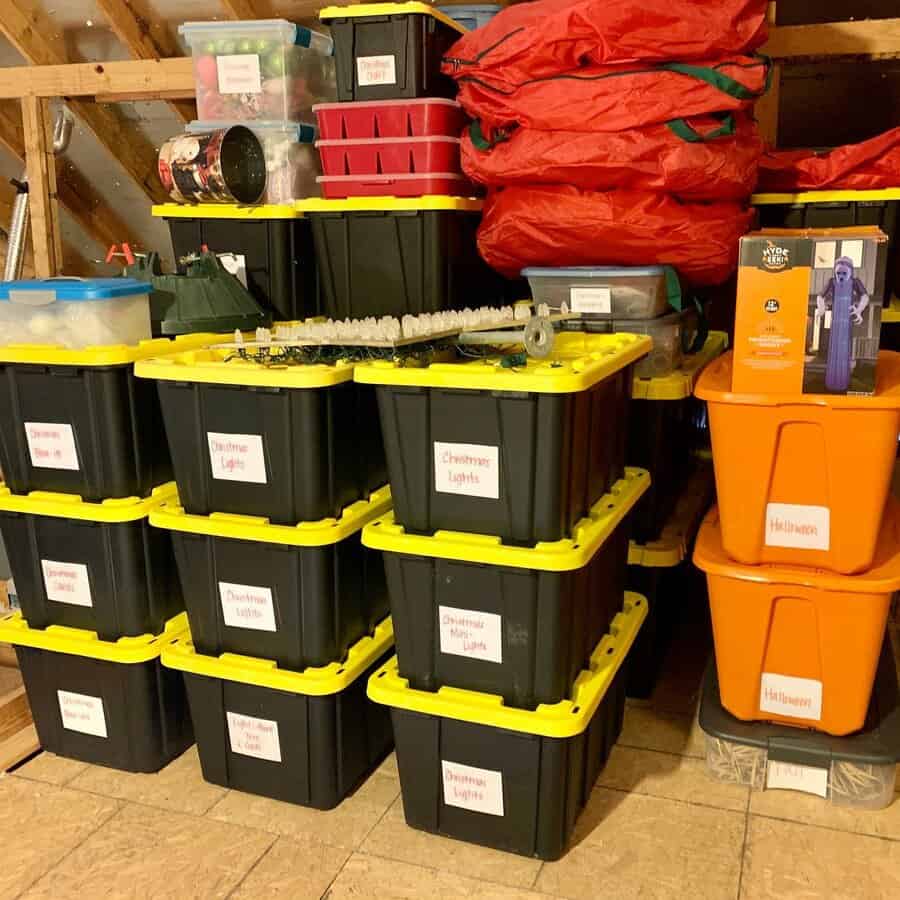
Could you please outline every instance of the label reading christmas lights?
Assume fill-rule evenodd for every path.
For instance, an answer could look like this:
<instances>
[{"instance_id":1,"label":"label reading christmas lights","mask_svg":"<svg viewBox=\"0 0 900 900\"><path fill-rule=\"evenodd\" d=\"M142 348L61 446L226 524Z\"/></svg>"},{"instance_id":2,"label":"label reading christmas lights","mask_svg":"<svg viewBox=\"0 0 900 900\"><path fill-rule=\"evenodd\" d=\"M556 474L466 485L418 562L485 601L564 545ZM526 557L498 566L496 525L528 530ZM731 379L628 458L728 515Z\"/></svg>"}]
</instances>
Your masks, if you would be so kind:
<instances>
[{"instance_id":1,"label":"label reading christmas lights","mask_svg":"<svg viewBox=\"0 0 900 900\"><path fill-rule=\"evenodd\" d=\"M504 812L502 772L474 767L449 761L442 760L443 789L444 801L446 805L502 817Z\"/></svg>"},{"instance_id":2,"label":"label reading christmas lights","mask_svg":"<svg viewBox=\"0 0 900 900\"><path fill-rule=\"evenodd\" d=\"M499 448L495 446L471 444L434 442L435 492L493 499L499 499Z\"/></svg>"},{"instance_id":3,"label":"label reading christmas lights","mask_svg":"<svg viewBox=\"0 0 900 900\"><path fill-rule=\"evenodd\" d=\"M208 432L208 442L212 475L214 479L262 484L267 484L267 476L262 436L256 435L221 433Z\"/></svg>"}]
</instances>

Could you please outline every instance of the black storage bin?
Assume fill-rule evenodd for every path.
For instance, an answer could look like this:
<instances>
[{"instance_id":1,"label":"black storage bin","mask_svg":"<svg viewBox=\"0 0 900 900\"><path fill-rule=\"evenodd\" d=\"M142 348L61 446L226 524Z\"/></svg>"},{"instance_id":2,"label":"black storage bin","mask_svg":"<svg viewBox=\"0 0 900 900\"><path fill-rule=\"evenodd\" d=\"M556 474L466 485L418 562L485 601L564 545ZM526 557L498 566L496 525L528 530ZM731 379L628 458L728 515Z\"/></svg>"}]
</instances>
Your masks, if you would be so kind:
<instances>
[{"instance_id":1,"label":"black storage bin","mask_svg":"<svg viewBox=\"0 0 900 900\"><path fill-rule=\"evenodd\" d=\"M361 197L342 200L309 200L297 202L311 220L320 282L322 315L335 319L412 315L480 305L499 305L506 292L506 281L486 265L478 253L475 237L480 220L481 201L460 197L431 196L407 199Z\"/></svg>"},{"instance_id":2,"label":"black storage bin","mask_svg":"<svg viewBox=\"0 0 900 900\"><path fill-rule=\"evenodd\" d=\"M374 636L362 639L350 650L347 661L300 673L282 671L270 664L244 657L211 657L197 653L188 639L171 645L164 657L164 665L184 672L203 775L206 781L233 789L319 809L332 809L377 767L394 745L387 711L366 698L366 678L383 662L393 643L389 618L377 628Z\"/></svg>"},{"instance_id":3,"label":"black storage bin","mask_svg":"<svg viewBox=\"0 0 900 900\"><path fill-rule=\"evenodd\" d=\"M494 535L502 541L525 546L563 539L623 474L633 362L647 352L651 340L644 336L558 333L551 356L540 360L530 359L517 366L505 366L498 357L439 364L416 368L379 363L357 365L356 381L378 385L378 400L394 505L394 518L408 533L431 534L441 529Z\"/></svg>"},{"instance_id":4,"label":"black storage bin","mask_svg":"<svg viewBox=\"0 0 900 900\"><path fill-rule=\"evenodd\" d=\"M621 730L625 703L625 658L646 612L646 600L627 594L624 611L618 615L591 658L590 669L582 672L569 700L531 712L507 708L483 694L446 689L433 694L413 690L397 672L395 659L388 662L369 680L369 697L391 707L406 824L421 830L519 854L553 861L563 853L576 821Z\"/></svg>"},{"instance_id":5,"label":"black storage bin","mask_svg":"<svg viewBox=\"0 0 900 900\"><path fill-rule=\"evenodd\" d=\"M339 101L353 101L434 97L455 98L456 86L453 80L440 72L443 56L466 29L440 11L424 3L381 3L352 6L330 7L320 10L320 18L330 27L334 46Z\"/></svg>"},{"instance_id":6,"label":"black storage bin","mask_svg":"<svg viewBox=\"0 0 900 900\"><path fill-rule=\"evenodd\" d=\"M900 189L868 191L814 191L795 194L760 194L752 196L751 201L758 211L760 226L764 228L838 228L858 226L877 226L889 237L886 284L884 295L886 303L900 288Z\"/></svg>"},{"instance_id":7,"label":"black storage bin","mask_svg":"<svg viewBox=\"0 0 900 900\"><path fill-rule=\"evenodd\" d=\"M170 535L151 528L147 519L151 511L175 495L174 483L156 488L150 498L87 503L72 495L13 495L0 484L0 527L22 611L31 628L42 629L54 624L95 631L102 640L116 642L119 638L161 633L167 621L185 609L175 568Z\"/></svg>"},{"instance_id":8,"label":"black storage bin","mask_svg":"<svg viewBox=\"0 0 900 900\"><path fill-rule=\"evenodd\" d=\"M626 588L647 598L649 609L647 618L629 655L626 695L645 700L651 696L675 632L692 604L701 605L706 609L706 580L702 573L691 564L690 559L694 540L703 518L714 499L714 476L710 464L700 465L691 477L659 538L651 542L642 544L632 540L626 577Z\"/></svg>"},{"instance_id":9,"label":"black storage bin","mask_svg":"<svg viewBox=\"0 0 900 900\"><path fill-rule=\"evenodd\" d=\"M302 214L287 207L239 207L223 205L186 206L175 204L164 204L153 208L154 216L164 218L168 223L179 274L185 274L187 266L183 259L200 253L204 245L210 252L235 254L246 278L246 287L257 303L281 320L302 320L319 314L318 285L314 247L310 222Z\"/></svg>"},{"instance_id":10,"label":"black storage bin","mask_svg":"<svg viewBox=\"0 0 900 900\"><path fill-rule=\"evenodd\" d=\"M66 757L131 772L154 773L185 751L194 742L183 682L179 674L164 669L159 661L162 648L187 630L185 614L170 620L164 632L156 637L124 638L117 642L100 641L93 633L53 627L43 631L29 628L18 612L0 618L0 640L16 644L16 653L42 749Z\"/></svg>"},{"instance_id":11,"label":"black storage bin","mask_svg":"<svg viewBox=\"0 0 900 900\"><path fill-rule=\"evenodd\" d=\"M699 402L692 395L697 378L708 363L726 350L728 339L724 332L711 332L699 353L685 357L680 368L667 376L635 379L629 421L626 457L627 464L648 469L652 485L635 512L632 536L638 544L655 541L670 518L694 468L697 434L695 422Z\"/></svg>"},{"instance_id":12,"label":"black storage bin","mask_svg":"<svg viewBox=\"0 0 900 900\"><path fill-rule=\"evenodd\" d=\"M383 486L388 481L373 388L352 383L353 365L344 362L272 367L243 359L231 349L207 349L139 363L135 370L140 377L157 379L168 441L173 459L180 502L188 513L199 515L222 512L265 517L274 524L287 525L339 516L344 508Z\"/></svg>"},{"instance_id":13,"label":"black storage bin","mask_svg":"<svg viewBox=\"0 0 900 900\"><path fill-rule=\"evenodd\" d=\"M573 538L529 549L505 546L469 535L439 534L433 538L405 534L390 515L365 527L363 542L384 552L400 674L413 689L429 691L448 686L498 695L511 707L534 709L540 704L555 704L566 698L594 649L623 605L629 537L629 515L650 481L644 471L631 469L576 527Z\"/></svg>"},{"instance_id":14,"label":"black storage bin","mask_svg":"<svg viewBox=\"0 0 900 900\"><path fill-rule=\"evenodd\" d=\"M273 660L279 667L295 671L343 660L351 646L374 629L390 613L381 554L363 547L360 538L361 527L390 508L390 493L387 487L347 508L339 519L293 526L272 525L250 517L191 516L176 504L163 506L151 515L151 523L172 539L187 606L193 644L198 653L216 656L228 652Z\"/></svg>"},{"instance_id":15,"label":"black storage bin","mask_svg":"<svg viewBox=\"0 0 900 900\"><path fill-rule=\"evenodd\" d=\"M895 801L897 765L900 760L900 694L897 666L889 635L884 642L878 664L871 700L863 728L854 734L838 737L821 732L765 722L749 722L738 719L725 710L721 703L715 660L711 659L704 678L698 722L706 736L707 771L714 779L750 786L753 790L788 789L816 794L834 805L857 809L881 810Z\"/></svg>"}]
</instances>

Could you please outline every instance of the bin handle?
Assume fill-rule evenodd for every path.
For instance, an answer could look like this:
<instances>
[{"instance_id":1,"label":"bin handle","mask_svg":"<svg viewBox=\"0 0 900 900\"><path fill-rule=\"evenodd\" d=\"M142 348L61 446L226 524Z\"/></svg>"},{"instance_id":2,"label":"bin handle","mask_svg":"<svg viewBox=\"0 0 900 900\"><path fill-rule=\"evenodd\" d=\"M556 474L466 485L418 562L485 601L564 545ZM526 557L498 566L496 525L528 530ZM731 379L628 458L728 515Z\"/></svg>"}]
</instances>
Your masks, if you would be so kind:
<instances>
[{"instance_id":1,"label":"bin handle","mask_svg":"<svg viewBox=\"0 0 900 900\"><path fill-rule=\"evenodd\" d=\"M703 305L698 297L692 296L692 301L698 317L697 328L691 340L686 340L686 334L682 330L682 352L688 355L693 355L697 353L705 346L709 333L709 323Z\"/></svg>"}]
</instances>

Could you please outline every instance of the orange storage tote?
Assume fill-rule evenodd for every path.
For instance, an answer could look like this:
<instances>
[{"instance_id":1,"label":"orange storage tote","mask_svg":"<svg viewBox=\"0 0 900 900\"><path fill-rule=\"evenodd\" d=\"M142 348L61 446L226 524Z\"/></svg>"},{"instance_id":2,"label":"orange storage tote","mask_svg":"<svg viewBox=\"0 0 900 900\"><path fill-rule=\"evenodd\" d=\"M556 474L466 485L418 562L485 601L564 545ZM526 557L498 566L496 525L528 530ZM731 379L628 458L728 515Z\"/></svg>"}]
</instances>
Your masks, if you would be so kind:
<instances>
[{"instance_id":1,"label":"orange storage tote","mask_svg":"<svg viewBox=\"0 0 900 900\"><path fill-rule=\"evenodd\" d=\"M772 565L748 566L732 562L723 548L719 514L714 507L698 532L693 562L707 574L716 659L722 704L739 719L781 722L841 735L859 730L864 723L885 633L892 593L900 588L900 503L892 498L888 503L872 569L863 575L848 576L811 569Z\"/></svg>"},{"instance_id":2,"label":"orange storage tote","mask_svg":"<svg viewBox=\"0 0 900 900\"><path fill-rule=\"evenodd\" d=\"M876 390L873 396L790 394L732 394L732 352L710 363L701 375L694 393L708 405L723 547L731 558L745 564L777 563L815 567L848 574L863 571L871 567L882 517L890 487L900 426L900 354L886 351L879 353Z\"/></svg>"}]
</instances>

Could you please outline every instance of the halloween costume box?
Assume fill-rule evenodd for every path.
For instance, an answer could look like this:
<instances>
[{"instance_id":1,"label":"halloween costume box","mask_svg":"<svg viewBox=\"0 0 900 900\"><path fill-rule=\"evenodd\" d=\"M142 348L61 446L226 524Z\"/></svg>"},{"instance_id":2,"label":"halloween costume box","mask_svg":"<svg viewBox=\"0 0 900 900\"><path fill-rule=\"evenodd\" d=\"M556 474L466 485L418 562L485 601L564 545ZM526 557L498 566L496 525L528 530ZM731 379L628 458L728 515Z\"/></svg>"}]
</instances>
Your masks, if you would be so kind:
<instances>
[{"instance_id":1,"label":"halloween costume box","mask_svg":"<svg viewBox=\"0 0 900 900\"><path fill-rule=\"evenodd\" d=\"M790 394L874 394L887 260L887 236L875 226L826 229L770 229L749 234L741 239L735 326L733 392L745 393Z\"/></svg>"}]
</instances>

